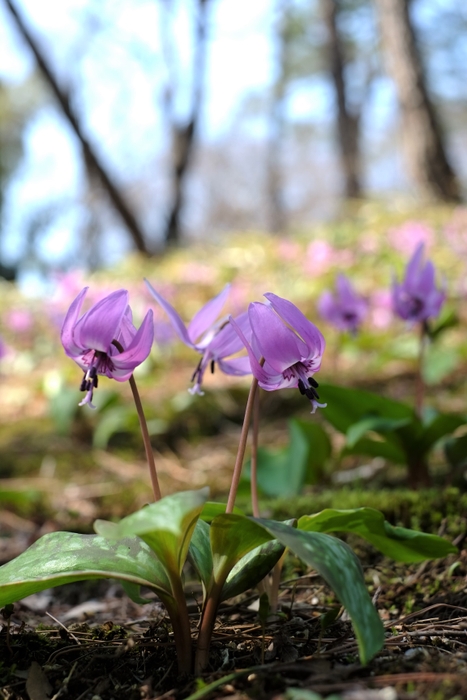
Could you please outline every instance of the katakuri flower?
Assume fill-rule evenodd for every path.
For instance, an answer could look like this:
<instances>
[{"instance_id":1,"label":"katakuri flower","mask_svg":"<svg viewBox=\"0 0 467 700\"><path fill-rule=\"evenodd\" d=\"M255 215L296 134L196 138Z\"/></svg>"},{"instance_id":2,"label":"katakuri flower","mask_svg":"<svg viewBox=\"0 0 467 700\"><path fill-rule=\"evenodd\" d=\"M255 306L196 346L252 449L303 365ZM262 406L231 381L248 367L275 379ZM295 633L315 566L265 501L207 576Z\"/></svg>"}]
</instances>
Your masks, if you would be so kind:
<instances>
[{"instance_id":1,"label":"katakuri flower","mask_svg":"<svg viewBox=\"0 0 467 700\"><path fill-rule=\"evenodd\" d=\"M83 369L84 375L80 388L86 395L79 405L89 404L92 409L93 390L98 387L98 375L103 375L121 382L129 379L136 367L142 363L149 355L154 339L153 314L152 310L148 311L138 331L132 323L132 313L128 304L129 294L123 289L113 292L97 303L79 319L81 309L88 287L85 287L79 294L70 306L62 326L61 339L66 354Z\"/></svg>"},{"instance_id":2,"label":"katakuri flower","mask_svg":"<svg viewBox=\"0 0 467 700\"><path fill-rule=\"evenodd\" d=\"M313 414L317 407L327 406L318 402L319 396L317 392L318 384L313 376L320 368L325 345L324 337L315 325L309 321L293 303L272 293L265 293L268 304L256 302L249 305L248 313L252 334L251 344L233 318L229 320L247 349L252 372L258 381L259 386L268 391L285 388L296 388L311 401Z\"/></svg>"},{"instance_id":3,"label":"katakuri flower","mask_svg":"<svg viewBox=\"0 0 467 700\"><path fill-rule=\"evenodd\" d=\"M329 291L325 291L321 296L317 303L318 310L321 316L339 330L356 334L367 314L368 310L368 306L367 302L361 295L357 294L347 277L342 274L338 274L336 281L336 293L333 294Z\"/></svg>"},{"instance_id":4,"label":"katakuri flower","mask_svg":"<svg viewBox=\"0 0 467 700\"><path fill-rule=\"evenodd\" d=\"M248 357L231 357L237 353L243 350L244 346L238 335L228 323L226 317L217 320L230 292L230 284L226 286L219 294L204 305L195 315L187 327L179 314L152 286L146 279L145 284L152 296L166 312L177 334L183 343L203 356L193 374L192 379L195 383L189 391L193 394L203 394L201 387L205 371L209 365L212 373L216 363L225 374L240 376L252 373ZM251 337L248 314L246 312L235 319L247 338Z\"/></svg>"},{"instance_id":5,"label":"katakuri flower","mask_svg":"<svg viewBox=\"0 0 467 700\"><path fill-rule=\"evenodd\" d=\"M399 284L394 278L392 286L392 299L393 311L402 319L414 323L418 322L425 323L429 318L438 316L446 297L445 291L436 287L435 278L435 267L431 261L423 262L424 250L424 243L419 244L407 265L404 280Z\"/></svg>"}]
</instances>

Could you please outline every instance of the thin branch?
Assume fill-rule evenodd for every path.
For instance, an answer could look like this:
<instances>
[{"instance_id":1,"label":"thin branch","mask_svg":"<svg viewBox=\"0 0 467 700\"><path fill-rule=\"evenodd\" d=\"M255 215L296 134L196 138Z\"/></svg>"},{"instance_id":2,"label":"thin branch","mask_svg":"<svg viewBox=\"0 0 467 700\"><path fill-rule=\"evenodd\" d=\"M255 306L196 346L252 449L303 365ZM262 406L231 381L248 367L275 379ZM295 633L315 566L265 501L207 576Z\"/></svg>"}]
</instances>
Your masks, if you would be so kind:
<instances>
[{"instance_id":1,"label":"thin branch","mask_svg":"<svg viewBox=\"0 0 467 700\"><path fill-rule=\"evenodd\" d=\"M124 201L115 183L114 183L83 133L77 117L70 103L69 96L65 90L58 85L56 78L45 56L24 22L11 0L5 0L6 5L13 16L20 32L32 51L42 73L47 81L71 126L82 145L83 153L86 163L95 170L99 177L103 187L128 230L138 251L147 255L148 251L143 233L136 219Z\"/></svg>"}]
</instances>

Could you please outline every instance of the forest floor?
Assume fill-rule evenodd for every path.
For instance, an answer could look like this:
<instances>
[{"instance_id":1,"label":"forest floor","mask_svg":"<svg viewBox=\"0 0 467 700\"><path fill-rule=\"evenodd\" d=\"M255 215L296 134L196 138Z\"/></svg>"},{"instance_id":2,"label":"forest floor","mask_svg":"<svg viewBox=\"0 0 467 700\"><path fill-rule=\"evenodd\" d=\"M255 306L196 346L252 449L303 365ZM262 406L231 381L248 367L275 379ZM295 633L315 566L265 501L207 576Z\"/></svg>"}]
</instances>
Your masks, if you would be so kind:
<instances>
[{"instance_id":1,"label":"forest floor","mask_svg":"<svg viewBox=\"0 0 467 700\"><path fill-rule=\"evenodd\" d=\"M340 610L335 597L318 576L304 569L298 560L290 556L286 563L277 613L270 616L263 631L258 615L258 595L255 591L222 605L213 639L210 665L199 679L178 674L170 623L158 599L142 607L130 601L117 583L107 581L72 584L31 596L2 612L0 639L0 699L5 700L48 700L133 700L231 697L259 700L315 700L322 698L349 700L461 700L467 696L467 550L463 549L467 520L466 511L459 501L459 514L443 517L438 532L457 544L460 553L441 560L416 565L396 564L356 538L348 540L362 561L366 582L386 629L386 645L366 667L359 664L357 644L350 624L341 613L333 623L328 612ZM4 538L3 562L25 547L35 534L21 531L21 517L11 515L9 538ZM196 581L186 584L195 641L202 589ZM397 489L390 500L397 511ZM450 493L447 511L451 512L454 492ZM434 510L440 511L439 492ZM426 492L425 499L434 498L433 492Z\"/></svg>"}]
</instances>

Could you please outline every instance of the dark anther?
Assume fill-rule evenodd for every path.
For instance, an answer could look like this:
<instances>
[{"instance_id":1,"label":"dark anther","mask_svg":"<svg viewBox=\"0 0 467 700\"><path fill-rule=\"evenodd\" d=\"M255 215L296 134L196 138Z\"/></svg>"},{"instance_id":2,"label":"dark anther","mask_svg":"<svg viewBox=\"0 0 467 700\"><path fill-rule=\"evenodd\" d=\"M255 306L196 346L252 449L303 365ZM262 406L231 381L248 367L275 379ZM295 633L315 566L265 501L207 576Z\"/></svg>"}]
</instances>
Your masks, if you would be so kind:
<instances>
[{"instance_id":1,"label":"dark anther","mask_svg":"<svg viewBox=\"0 0 467 700\"><path fill-rule=\"evenodd\" d=\"M318 388L319 384L318 383L313 377L309 377L308 380L309 385L315 388Z\"/></svg>"},{"instance_id":2,"label":"dark anther","mask_svg":"<svg viewBox=\"0 0 467 700\"><path fill-rule=\"evenodd\" d=\"M90 369L89 370L89 375L88 373L89 379L94 379L95 376L96 378L97 373L97 369L95 365L92 365Z\"/></svg>"},{"instance_id":3,"label":"dark anther","mask_svg":"<svg viewBox=\"0 0 467 700\"><path fill-rule=\"evenodd\" d=\"M92 380L94 388L97 388L98 386L98 378L97 373L93 378Z\"/></svg>"},{"instance_id":4,"label":"dark anther","mask_svg":"<svg viewBox=\"0 0 467 700\"><path fill-rule=\"evenodd\" d=\"M311 401L315 400L319 400L319 396L314 387L314 385L318 386L317 382L313 379L313 386L306 386L301 379L298 382L298 387L301 394L306 396ZM308 380L311 385L310 377Z\"/></svg>"},{"instance_id":5,"label":"dark anther","mask_svg":"<svg viewBox=\"0 0 467 700\"><path fill-rule=\"evenodd\" d=\"M210 368L211 372L211 374L214 374L215 368L215 360L211 360Z\"/></svg>"},{"instance_id":6,"label":"dark anther","mask_svg":"<svg viewBox=\"0 0 467 700\"><path fill-rule=\"evenodd\" d=\"M86 372L83 377L82 381L80 385L80 391L82 391L82 392L86 391L86 386L87 382L86 377Z\"/></svg>"}]
</instances>

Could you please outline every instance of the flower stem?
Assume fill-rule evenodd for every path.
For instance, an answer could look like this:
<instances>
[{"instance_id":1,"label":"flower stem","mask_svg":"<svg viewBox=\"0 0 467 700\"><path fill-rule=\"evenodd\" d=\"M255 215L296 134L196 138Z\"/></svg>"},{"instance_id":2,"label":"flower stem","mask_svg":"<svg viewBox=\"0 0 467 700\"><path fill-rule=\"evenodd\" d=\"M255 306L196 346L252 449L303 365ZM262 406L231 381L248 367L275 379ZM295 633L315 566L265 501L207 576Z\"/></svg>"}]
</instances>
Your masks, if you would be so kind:
<instances>
[{"instance_id":1,"label":"flower stem","mask_svg":"<svg viewBox=\"0 0 467 700\"><path fill-rule=\"evenodd\" d=\"M427 331L426 322L422 322L420 325L419 346L419 350L417 362L415 395L415 411L418 418L422 418L423 407L425 395L425 384L423 376L423 369L427 337Z\"/></svg>"},{"instance_id":2,"label":"flower stem","mask_svg":"<svg viewBox=\"0 0 467 700\"><path fill-rule=\"evenodd\" d=\"M157 503L161 498L161 493L156 470L155 462L146 421L139 393L135 381L133 374L129 380L130 385L133 395L140 424L141 431L145 448L146 456L150 474L154 498Z\"/></svg>"},{"instance_id":3,"label":"flower stem","mask_svg":"<svg viewBox=\"0 0 467 700\"><path fill-rule=\"evenodd\" d=\"M250 480L251 498L252 510L254 517L260 517L260 513L258 499L257 468L258 456L259 417L259 392L256 391L254 399L253 412L253 427L251 453L251 467Z\"/></svg>"},{"instance_id":4,"label":"flower stem","mask_svg":"<svg viewBox=\"0 0 467 700\"><path fill-rule=\"evenodd\" d=\"M239 444L232 479L227 505L226 509L226 513L231 513L233 510L241 474L245 454L248 435L255 398L258 386L258 380L254 377L251 385L247 402Z\"/></svg>"}]
</instances>

